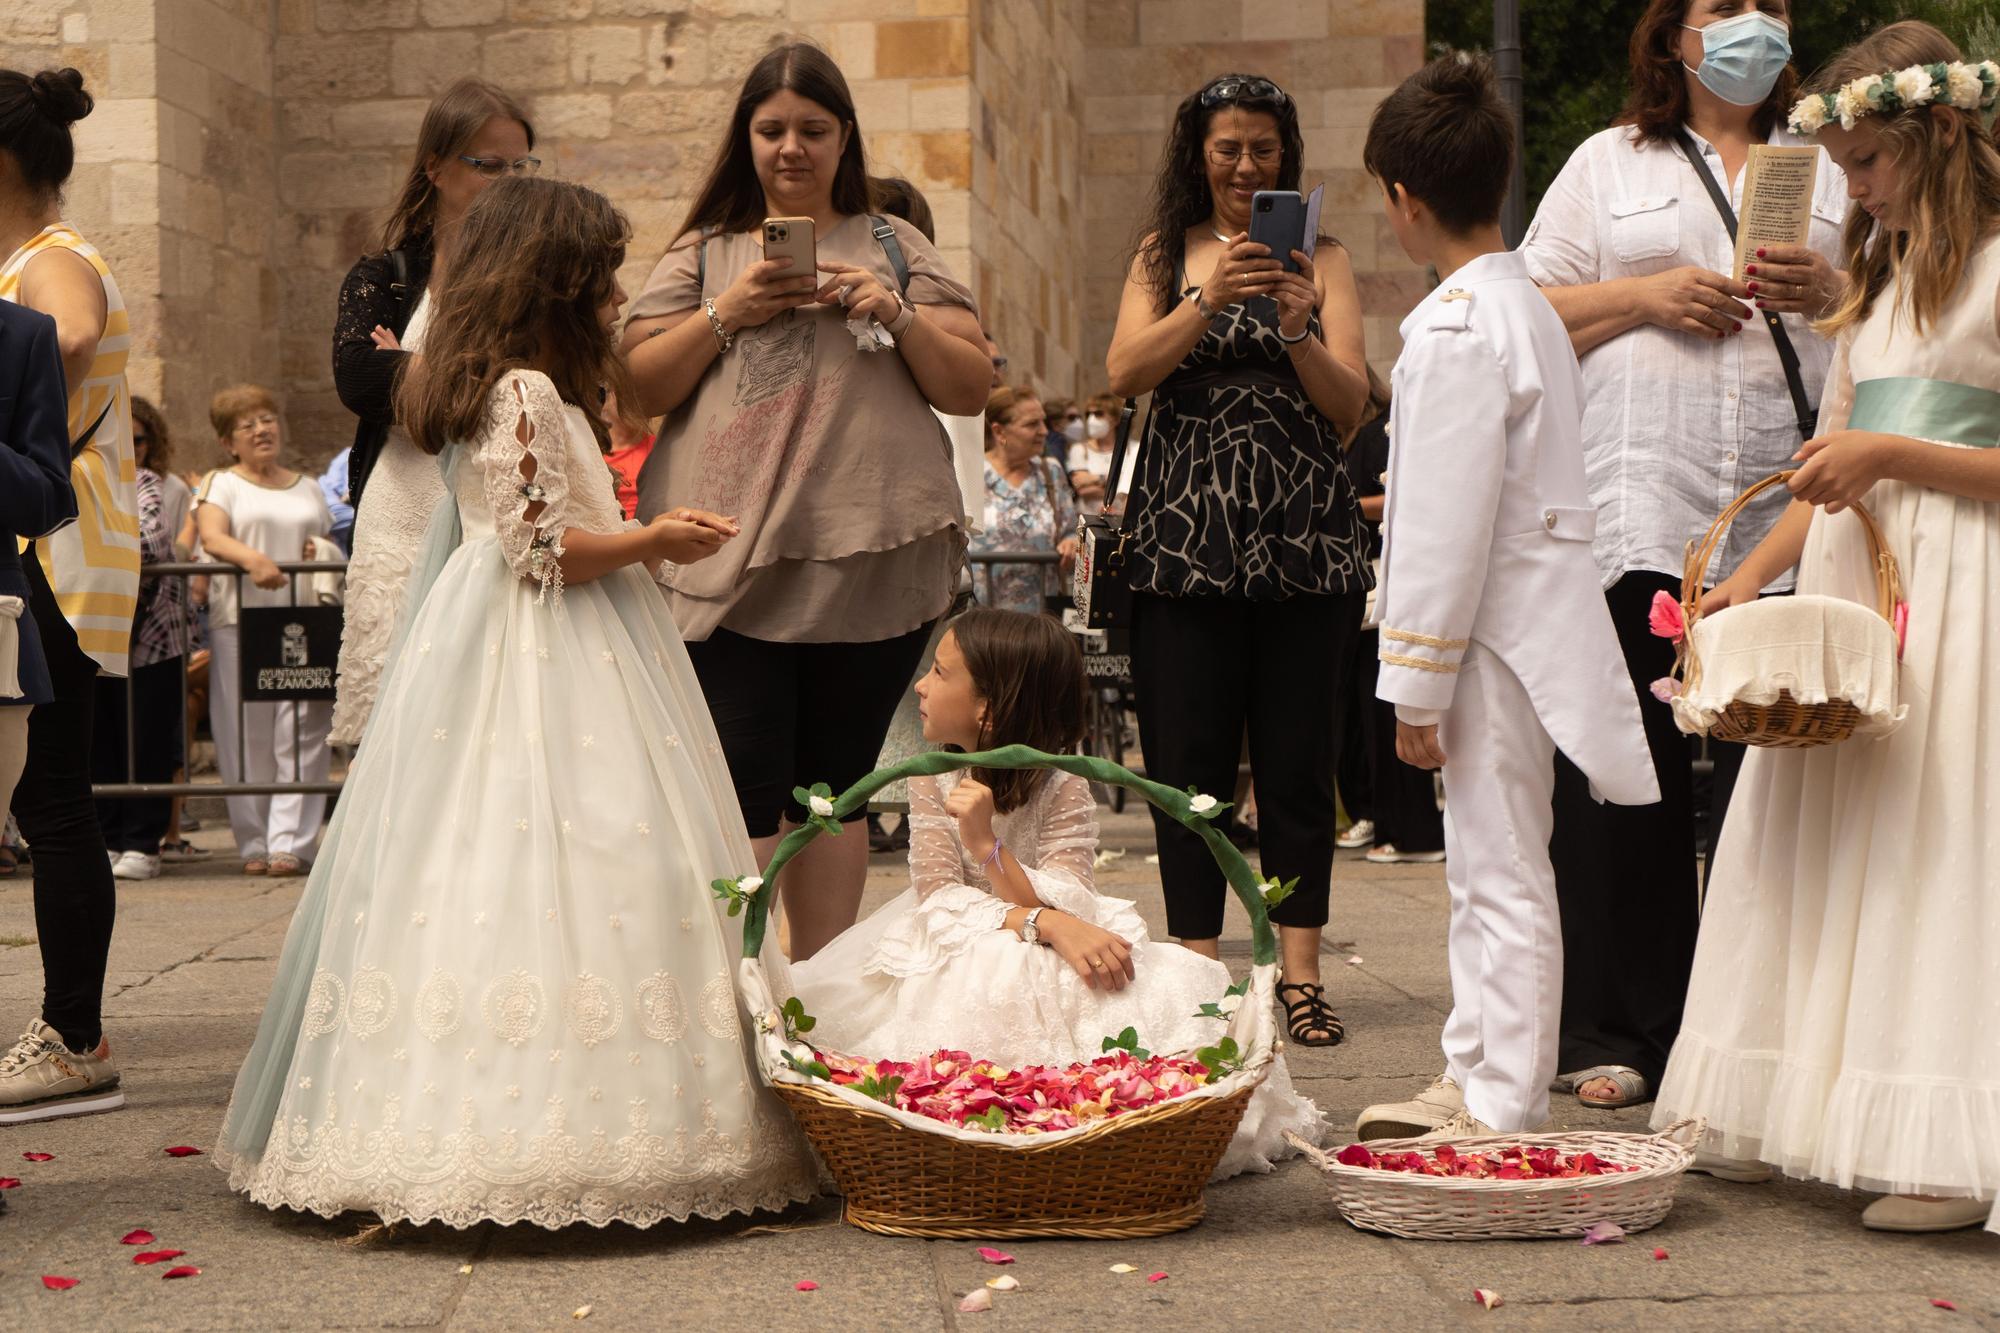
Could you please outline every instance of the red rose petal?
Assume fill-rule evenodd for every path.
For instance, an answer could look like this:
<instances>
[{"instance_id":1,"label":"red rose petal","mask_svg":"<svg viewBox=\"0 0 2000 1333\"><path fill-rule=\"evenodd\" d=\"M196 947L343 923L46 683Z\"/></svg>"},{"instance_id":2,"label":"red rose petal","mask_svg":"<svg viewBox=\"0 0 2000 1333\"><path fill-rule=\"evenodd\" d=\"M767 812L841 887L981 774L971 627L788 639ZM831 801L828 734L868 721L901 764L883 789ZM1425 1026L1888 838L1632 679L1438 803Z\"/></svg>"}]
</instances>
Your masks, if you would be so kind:
<instances>
[{"instance_id":1,"label":"red rose petal","mask_svg":"<svg viewBox=\"0 0 2000 1333\"><path fill-rule=\"evenodd\" d=\"M134 1265L153 1265L171 1259L180 1257L186 1252L176 1249L166 1249L162 1250L142 1252L134 1256L133 1261Z\"/></svg>"},{"instance_id":2,"label":"red rose petal","mask_svg":"<svg viewBox=\"0 0 2000 1333\"><path fill-rule=\"evenodd\" d=\"M45 1162L53 1159L53 1154L42 1152L30 1152L22 1152L23 1159L33 1162Z\"/></svg>"},{"instance_id":3,"label":"red rose petal","mask_svg":"<svg viewBox=\"0 0 2000 1333\"><path fill-rule=\"evenodd\" d=\"M1150 1283L1157 1283L1166 1280L1170 1274L1164 1271L1158 1271L1148 1275L1147 1280Z\"/></svg>"},{"instance_id":4,"label":"red rose petal","mask_svg":"<svg viewBox=\"0 0 2000 1333\"><path fill-rule=\"evenodd\" d=\"M1955 1311L1959 1308L1952 1301L1941 1298L1931 1298L1930 1303L1933 1307L1949 1311Z\"/></svg>"},{"instance_id":5,"label":"red rose petal","mask_svg":"<svg viewBox=\"0 0 2000 1333\"><path fill-rule=\"evenodd\" d=\"M138 1229L130 1232L121 1238L121 1243L127 1245L142 1245L151 1243L157 1239L152 1232L142 1229Z\"/></svg>"},{"instance_id":6,"label":"red rose petal","mask_svg":"<svg viewBox=\"0 0 2000 1333\"><path fill-rule=\"evenodd\" d=\"M177 1266L165 1272L162 1276L163 1280L191 1277L197 1275L202 1271L199 1267L191 1266Z\"/></svg>"},{"instance_id":7,"label":"red rose petal","mask_svg":"<svg viewBox=\"0 0 2000 1333\"><path fill-rule=\"evenodd\" d=\"M1656 1248L1653 1250L1652 1254L1655 1261L1666 1261L1669 1257L1668 1251L1663 1248Z\"/></svg>"},{"instance_id":8,"label":"red rose petal","mask_svg":"<svg viewBox=\"0 0 2000 1333\"><path fill-rule=\"evenodd\" d=\"M62 1291L72 1289L78 1285L79 1280L74 1278L65 1276L43 1275L41 1279L44 1286L49 1290Z\"/></svg>"},{"instance_id":9,"label":"red rose petal","mask_svg":"<svg viewBox=\"0 0 2000 1333\"><path fill-rule=\"evenodd\" d=\"M819 1290L819 1284L810 1280L800 1280L795 1285L795 1290L802 1292L809 1292Z\"/></svg>"},{"instance_id":10,"label":"red rose petal","mask_svg":"<svg viewBox=\"0 0 2000 1333\"><path fill-rule=\"evenodd\" d=\"M9 1177L0 1177L0 1190L17 1188L21 1185L21 1181L17 1178Z\"/></svg>"},{"instance_id":11,"label":"red rose petal","mask_svg":"<svg viewBox=\"0 0 2000 1333\"><path fill-rule=\"evenodd\" d=\"M166 1155L179 1158L204 1155L204 1150L191 1146L179 1145L167 1147L163 1150Z\"/></svg>"}]
</instances>

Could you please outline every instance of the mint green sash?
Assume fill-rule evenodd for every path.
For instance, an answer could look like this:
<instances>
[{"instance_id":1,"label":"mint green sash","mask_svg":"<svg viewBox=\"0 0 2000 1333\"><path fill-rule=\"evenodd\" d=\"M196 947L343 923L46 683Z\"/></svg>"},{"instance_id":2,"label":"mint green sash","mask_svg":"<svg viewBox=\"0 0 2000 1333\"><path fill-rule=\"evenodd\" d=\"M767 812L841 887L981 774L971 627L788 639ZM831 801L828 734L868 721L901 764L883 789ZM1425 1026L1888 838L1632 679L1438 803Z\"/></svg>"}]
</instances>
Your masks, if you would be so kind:
<instances>
[{"instance_id":1,"label":"mint green sash","mask_svg":"<svg viewBox=\"0 0 2000 1333\"><path fill-rule=\"evenodd\" d=\"M1889 377L1861 381L1855 385L1855 397L1847 428L1983 447L2000 447L2000 392L1955 382L1915 377Z\"/></svg>"}]
</instances>

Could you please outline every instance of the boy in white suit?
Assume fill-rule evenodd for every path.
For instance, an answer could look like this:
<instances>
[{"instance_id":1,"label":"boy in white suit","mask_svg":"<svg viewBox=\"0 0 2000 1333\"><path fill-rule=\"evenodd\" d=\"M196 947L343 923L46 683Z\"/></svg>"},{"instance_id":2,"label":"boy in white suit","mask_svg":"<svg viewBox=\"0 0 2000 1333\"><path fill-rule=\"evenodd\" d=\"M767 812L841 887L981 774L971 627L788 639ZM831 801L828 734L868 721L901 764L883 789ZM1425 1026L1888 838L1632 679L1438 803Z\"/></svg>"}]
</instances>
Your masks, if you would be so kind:
<instances>
[{"instance_id":1,"label":"boy in white suit","mask_svg":"<svg viewBox=\"0 0 2000 1333\"><path fill-rule=\"evenodd\" d=\"M1512 158L1512 126L1486 61L1451 55L1413 75L1375 111L1363 160L1385 190L1385 212L1403 248L1416 263L1436 266L1441 284L1402 323L1403 350L1395 367L1382 581L1377 600L1381 642L1378 696L1397 706L1399 757L1422 768L1444 768L1453 1009L1442 1034L1447 1072L1412 1102L1366 1110L1356 1130L1362 1138L1419 1135L1441 1138L1550 1129L1548 1087L1555 1076L1562 981L1561 936L1549 846L1554 752L1559 748L1589 776L1597 793L1619 804L1648 804L1659 797L1639 709L1591 558L1596 515L1587 495L1580 435L1583 383L1566 329L1500 235L1498 221Z\"/></svg>"}]
</instances>

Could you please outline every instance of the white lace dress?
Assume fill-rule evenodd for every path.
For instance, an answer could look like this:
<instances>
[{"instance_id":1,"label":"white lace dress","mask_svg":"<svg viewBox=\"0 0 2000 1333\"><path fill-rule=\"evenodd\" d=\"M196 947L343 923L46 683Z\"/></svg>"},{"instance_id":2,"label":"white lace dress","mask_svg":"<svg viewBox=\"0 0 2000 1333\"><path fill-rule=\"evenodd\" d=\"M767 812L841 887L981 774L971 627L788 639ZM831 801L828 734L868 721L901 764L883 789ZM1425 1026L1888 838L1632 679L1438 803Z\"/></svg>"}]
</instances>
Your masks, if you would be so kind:
<instances>
[{"instance_id":1,"label":"white lace dress","mask_svg":"<svg viewBox=\"0 0 2000 1333\"><path fill-rule=\"evenodd\" d=\"M400 426L392 427L368 477L354 525L345 594L344 616L330 744L358 747L374 707L393 633L402 612L413 565L432 514L447 494L436 459L419 450ZM407 352L420 351L430 317L428 292L420 298L400 343Z\"/></svg>"},{"instance_id":2,"label":"white lace dress","mask_svg":"<svg viewBox=\"0 0 2000 1333\"><path fill-rule=\"evenodd\" d=\"M1051 948L1027 944L1003 926L1011 905L986 889L980 868L965 850L943 800L965 774L910 778L912 888L791 969L791 986L818 1023L810 1038L823 1049L878 1058L912 1059L944 1047L1011 1065L1088 1061L1102 1054L1102 1039L1133 1026L1144 1046L1157 1053L1188 1053L1225 1035L1223 1022L1196 1014L1203 1002L1224 1002L1231 979L1226 966L1166 941L1152 941L1142 919L1128 900L1099 896L1092 881L1098 842L1094 803L1084 778L1051 773L1019 810L996 817L995 831L1022 867L1042 902L1115 933L1132 944L1135 979L1122 993L1091 989ZM1291 1151L1282 1138L1288 1128L1317 1142L1322 1122L1315 1105L1295 1092L1281 1054L1252 1098L1216 1178L1262 1169Z\"/></svg>"},{"instance_id":3,"label":"white lace dress","mask_svg":"<svg viewBox=\"0 0 2000 1333\"><path fill-rule=\"evenodd\" d=\"M565 527L612 533L625 526L586 420L541 374L512 372L496 388L485 428L456 462L452 483L464 535L422 602L385 676L374 718L296 913L257 1040L239 1076L215 1156L235 1187L259 1203L332 1215L351 1208L418 1222L649 1223L786 1205L816 1193L817 1168L795 1125L755 1072L732 982L742 929L716 908L709 882L755 868L714 727L661 592L639 567L563 588L552 559ZM521 465L529 454L543 514L530 527ZM533 431L528 445L515 438L523 415Z\"/></svg>"}]
</instances>

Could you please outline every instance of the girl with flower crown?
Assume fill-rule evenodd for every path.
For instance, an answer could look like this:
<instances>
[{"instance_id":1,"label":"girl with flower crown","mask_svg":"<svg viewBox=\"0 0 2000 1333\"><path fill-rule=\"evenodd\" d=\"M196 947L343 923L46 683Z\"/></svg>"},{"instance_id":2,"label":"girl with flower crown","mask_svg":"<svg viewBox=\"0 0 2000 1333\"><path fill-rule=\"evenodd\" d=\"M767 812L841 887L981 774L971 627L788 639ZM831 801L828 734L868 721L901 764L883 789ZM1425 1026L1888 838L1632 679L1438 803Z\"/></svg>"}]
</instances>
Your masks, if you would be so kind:
<instances>
[{"instance_id":1,"label":"girl with flower crown","mask_svg":"<svg viewBox=\"0 0 2000 1333\"><path fill-rule=\"evenodd\" d=\"M1831 61L1790 116L1794 129L1816 137L1845 171L1853 206L1845 230L1847 294L1821 324L1840 339L1818 434L1799 451L1790 508L1766 540L1702 602L1704 614L1744 600L1796 564L1800 591L1866 599L1873 574L1861 525L1842 511L1865 503L1899 562L1908 606L1901 683L1908 716L1891 735L1809 750L1755 750L1745 765L1713 870L1685 1015L1659 1094L1654 1123L1704 1116L1714 1173L1742 1181L1767 1177L1770 1169L1886 1194L1862 1212L1863 1225L1885 1231L1939 1231L2000 1222L1990 1211L2000 1185L2000 853L2000 680L1990 666L2000 651L2000 159L1989 124L2000 66L1964 63L1950 41L1929 25L1906 21L1884 28Z\"/></svg>"}]
</instances>

